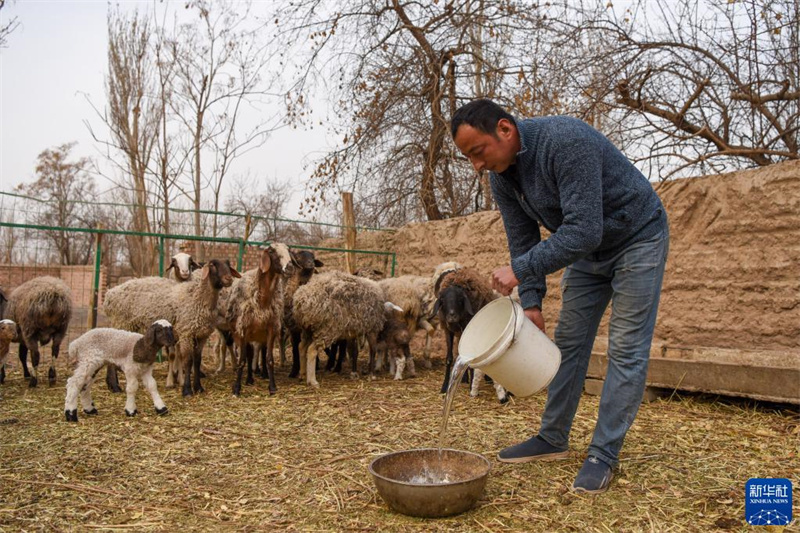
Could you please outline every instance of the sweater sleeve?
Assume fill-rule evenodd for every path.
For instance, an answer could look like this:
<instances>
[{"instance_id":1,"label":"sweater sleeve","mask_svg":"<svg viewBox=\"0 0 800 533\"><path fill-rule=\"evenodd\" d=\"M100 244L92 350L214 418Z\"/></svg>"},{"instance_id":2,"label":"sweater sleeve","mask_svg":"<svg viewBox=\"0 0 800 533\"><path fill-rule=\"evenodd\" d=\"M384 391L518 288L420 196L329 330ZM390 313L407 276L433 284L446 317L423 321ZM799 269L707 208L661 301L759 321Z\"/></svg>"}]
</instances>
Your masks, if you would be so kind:
<instances>
[{"instance_id":1,"label":"sweater sleeve","mask_svg":"<svg viewBox=\"0 0 800 533\"><path fill-rule=\"evenodd\" d=\"M522 308L527 309L533 307L541 308L546 292L546 281L545 276L524 275L514 267L515 260L524 256L542 241L538 222L527 215L521 207L512 186L503 182L504 178L492 173L490 180L493 195L502 216L509 246L512 263L512 269L520 283L518 287Z\"/></svg>"},{"instance_id":2,"label":"sweater sleeve","mask_svg":"<svg viewBox=\"0 0 800 533\"><path fill-rule=\"evenodd\" d=\"M539 278L565 267L596 249L602 241L603 231L602 148L598 138L588 130L589 125L573 126L569 128L561 128L551 136L548 146L540 156L545 157L559 191L563 223L549 238L514 260L512 264L518 279L530 277Z\"/></svg>"}]
</instances>

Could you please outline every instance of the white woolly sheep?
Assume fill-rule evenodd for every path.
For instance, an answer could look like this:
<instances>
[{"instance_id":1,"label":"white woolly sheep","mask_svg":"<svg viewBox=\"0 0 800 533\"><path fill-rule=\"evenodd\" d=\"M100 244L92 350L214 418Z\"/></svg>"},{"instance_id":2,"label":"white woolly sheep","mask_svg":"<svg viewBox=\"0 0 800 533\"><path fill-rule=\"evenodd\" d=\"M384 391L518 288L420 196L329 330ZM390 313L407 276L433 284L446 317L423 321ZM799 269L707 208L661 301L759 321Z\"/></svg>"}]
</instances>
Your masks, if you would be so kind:
<instances>
[{"instance_id":1,"label":"white woolly sheep","mask_svg":"<svg viewBox=\"0 0 800 533\"><path fill-rule=\"evenodd\" d=\"M0 321L0 385L5 381L5 362L10 350L10 343L17 339L17 325L12 320L4 319Z\"/></svg>"},{"instance_id":2,"label":"white woolly sheep","mask_svg":"<svg viewBox=\"0 0 800 533\"><path fill-rule=\"evenodd\" d=\"M38 369L40 358L40 345L45 345L52 340L51 362L48 374L49 383L52 387L56 380L55 362L59 354L61 343L67 332L72 312L71 292L68 286L61 280L53 277L44 276L32 279L22 284L12 291L9 297L6 309L6 317L16 323L18 331L15 341L20 343L19 356L25 377L30 377L29 387L36 387L38 382ZM31 375L27 368L27 353L30 349L33 374Z\"/></svg>"},{"instance_id":3,"label":"white woolly sheep","mask_svg":"<svg viewBox=\"0 0 800 533\"><path fill-rule=\"evenodd\" d=\"M258 268L246 272L232 285L226 303L225 320L237 346L239 354L236 379L233 386L233 393L238 396L241 391L241 380L245 359L248 367L247 384L253 383L252 367L253 353L252 342L263 344L266 348L266 356L262 364L262 373L266 372L269 379L269 393L273 395L276 391L272 353L275 339L279 335L283 310L283 290L286 276L291 275L295 266L292 256L287 246L281 243L274 243L262 251Z\"/></svg>"},{"instance_id":4,"label":"white woolly sheep","mask_svg":"<svg viewBox=\"0 0 800 533\"><path fill-rule=\"evenodd\" d=\"M91 330L70 343L69 350L70 361L76 365L73 375L67 382L65 405L65 417L68 422L78 422L77 407L79 394L84 414L95 416L98 412L91 398L91 386L97 373L103 365L112 364L121 368L125 374L127 398L125 409L126 415L130 417L137 415L136 402L136 394L139 378L151 395L157 415L165 415L168 410L158 392L156 383L152 373L158 350L175 344L174 327L167 321L162 319L153 323L146 331L145 335L111 328L99 328Z\"/></svg>"},{"instance_id":5,"label":"white woolly sheep","mask_svg":"<svg viewBox=\"0 0 800 533\"><path fill-rule=\"evenodd\" d=\"M141 332L145 320L152 322L163 317L173 325L177 341L177 355L184 368L183 396L204 392L200 380L200 370L202 349L207 339L214 330L217 318L217 302L220 290L231 285L233 280L242 276L225 260L211 259L199 270L193 273L190 282L177 283L161 278L145 278L131 280L109 291L106 295L104 308L116 328ZM172 374L168 373L167 386L171 385ZM157 279L172 285L158 285ZM192 383L192 367L195 371Z\"/></svg>"},{"instance_id":6,"label":"white woolly sheep","mask_svg":"<svg viewBox=\"0 0 800 533\"><path fill-rule=\"evenodd\" d=\"M315 376L315 362L320 351L340 340L354 341L360 337L365 336L370 348L369 371L374 376L377 337L385 322L383 290L376 283L367 279L336 271L330 271L315 276L305 285L298 288L294 296L294 318L302 331L300 349L301 374L305 369L307 383L315 388L319 386ZM350 376L357 377L355 370L356 361L353 357L354 372ZM309 347L316 348L309 354Z\"/></svg>"}]
</instances>

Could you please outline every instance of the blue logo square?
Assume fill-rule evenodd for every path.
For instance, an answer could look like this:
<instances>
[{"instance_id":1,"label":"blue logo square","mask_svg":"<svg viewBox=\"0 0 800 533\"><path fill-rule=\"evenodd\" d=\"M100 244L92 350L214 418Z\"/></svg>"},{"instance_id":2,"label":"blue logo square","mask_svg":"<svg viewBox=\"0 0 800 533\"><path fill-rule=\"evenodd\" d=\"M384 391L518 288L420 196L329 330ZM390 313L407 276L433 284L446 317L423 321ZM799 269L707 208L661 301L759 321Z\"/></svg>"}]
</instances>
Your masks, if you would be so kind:
<instances>
[{"instance_id":1,"label":"blue logo square","mask_svg":"<svg viewBox=\"0 0 800 533\"><path fill-rule=\"evenodd\" d=\"M785 478L752 478L746 482L745 491L745 517L748 524L760 526L773 525L786 526L792 521L792 484L790 480Z\"/></svg>"}]
</instances>

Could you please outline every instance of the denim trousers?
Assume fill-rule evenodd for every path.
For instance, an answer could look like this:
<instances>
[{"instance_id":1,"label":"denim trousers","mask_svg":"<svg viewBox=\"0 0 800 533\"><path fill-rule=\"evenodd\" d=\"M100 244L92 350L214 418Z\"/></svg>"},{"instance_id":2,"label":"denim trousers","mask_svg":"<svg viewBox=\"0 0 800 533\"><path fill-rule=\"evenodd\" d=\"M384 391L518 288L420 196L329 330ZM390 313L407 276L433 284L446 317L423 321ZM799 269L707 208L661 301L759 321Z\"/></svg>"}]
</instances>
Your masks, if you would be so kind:
<instances>
[{"instance_id":1,"label":"denim trousers","mask_svg":"<svg viewBox=\"0 0 800 533\"><path fill-rule=\"evenodd\" d=\"M561 351L562 358L560 367L548 388L548 396L538 435L555 447L567 449L570 431L581 395L597 330L610 300L612 308L608 336L608 366L600 402L597 420L589 452L613 466L617 464L624 438L636 415L644 394L651 345L657 314L666 260L669 248L669 230L665 230L651 239L631 244L613 257L597 260L591 255L567 267L561 282L563 302L558 325L555 332L555 342Z\"/></svg>"}]
</instances>

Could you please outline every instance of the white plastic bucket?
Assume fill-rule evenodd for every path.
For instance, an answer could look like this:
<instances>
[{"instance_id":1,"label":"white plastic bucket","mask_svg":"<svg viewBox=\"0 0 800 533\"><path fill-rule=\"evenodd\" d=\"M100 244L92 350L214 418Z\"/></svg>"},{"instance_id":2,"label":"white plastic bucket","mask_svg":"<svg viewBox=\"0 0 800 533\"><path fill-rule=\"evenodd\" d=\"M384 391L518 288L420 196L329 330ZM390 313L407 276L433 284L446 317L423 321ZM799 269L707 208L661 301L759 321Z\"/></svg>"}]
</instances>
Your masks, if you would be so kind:
<instances>
[{"instance_id":1,"label":"white plastic bucket","mask_svg":"<svg viewBox=\"0 0 800 533\"><path fill-rule=\"evenodd\" d=\"M560 349L535 325L526 317L521 306L509 298L500 298L489 303L474 316L462 333L459 343L459 357L467 360L470 367L482 370L498 383L518 397L530 396L548 386L558 370L561 360Z\"/></svg>"}]
</instances>

